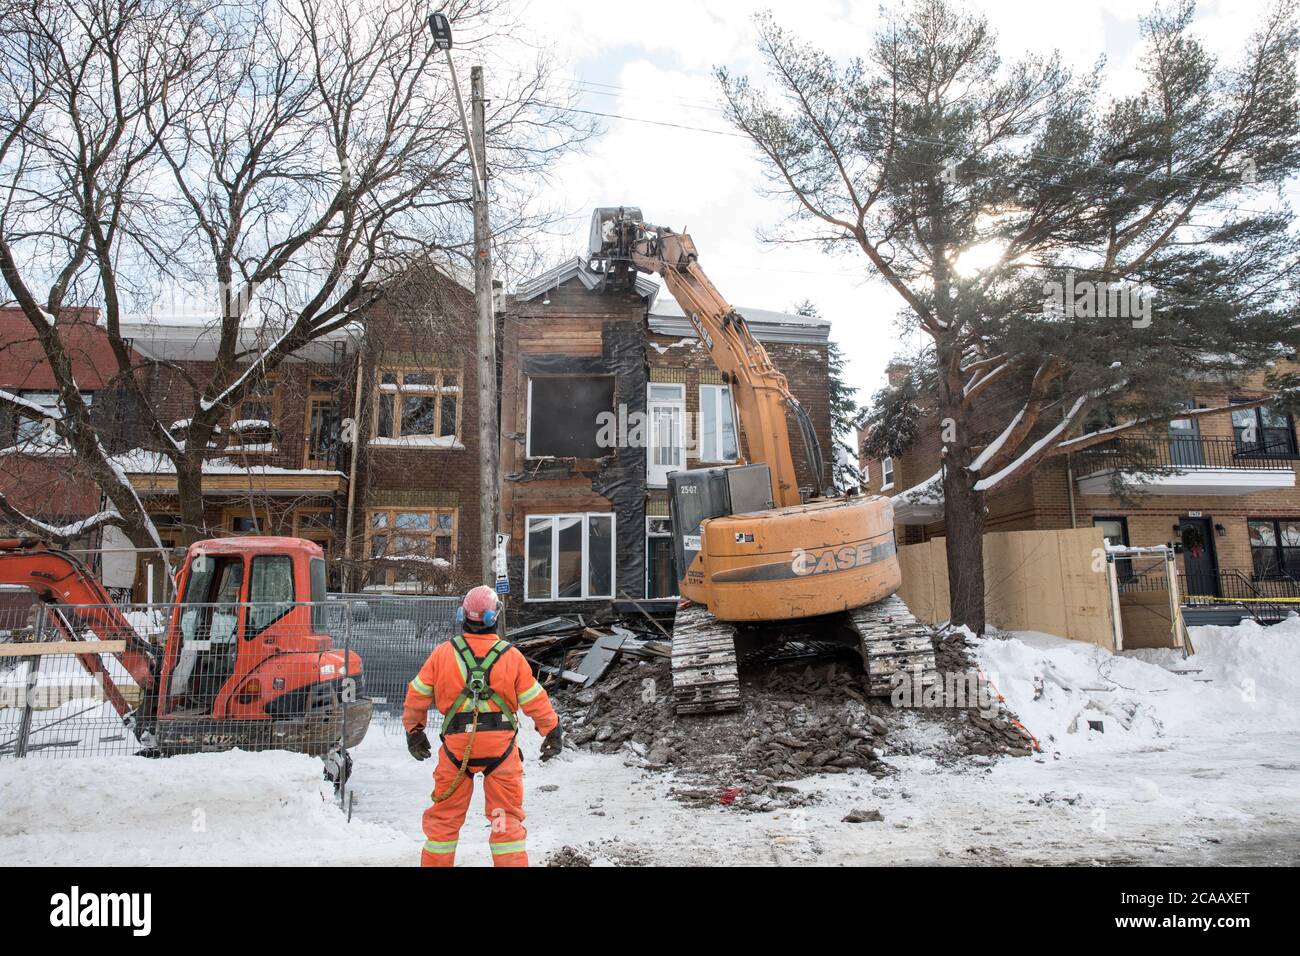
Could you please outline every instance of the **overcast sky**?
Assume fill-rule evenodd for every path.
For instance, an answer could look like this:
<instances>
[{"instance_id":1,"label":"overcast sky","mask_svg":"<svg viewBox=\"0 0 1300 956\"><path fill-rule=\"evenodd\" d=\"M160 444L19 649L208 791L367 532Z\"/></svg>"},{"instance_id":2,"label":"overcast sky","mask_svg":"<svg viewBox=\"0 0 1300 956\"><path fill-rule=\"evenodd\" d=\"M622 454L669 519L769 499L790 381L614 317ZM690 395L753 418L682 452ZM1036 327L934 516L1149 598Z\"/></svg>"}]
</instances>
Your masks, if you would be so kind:
<instances>
[{"instance_id":1,"label":"overcast sky","mask_svg":"<svg viewBox=\"0 0 1300 956\"><path fill-rule=\"evenodd\" d=\"M898 296L874 279L861 256L828 257L809 247L769 246L756 233L780 220L787 210L781 202L760 196L761 174L751 145L728 128L722 117L712 67L724 64L735 73L760 73L752 14L770 8L778 20L839 58L864 52L879 12L877 3L842 0L658 0L652 4L594 3L589 0L533 0L522 21L556 52L580 97L580 108L616 116L601 117L602 134L584 152L565 161L556 178L558 204L572 213L572 233L557 243L556 257L584 252L590 209L604 205L639 205L648 221L691 230L709 276L734 305L784 310L809 297L832 323L832 337L848 355L850 379L863 401L883 383L883 366L901 347L895 323ZM1104 53L1109 91L1131 90L1137 79L1138 17L1149 5L1118 0L986 0L976 5L990 17L1005 56L1058 49L1069 65L1086 70ZM1262 0L1221 0L1198 4L1197 31L1222 59L1235 61L1266 6ZM504 66L487 62L487 89L491 95L493 70Z\"/></svg>"}]
</instances>

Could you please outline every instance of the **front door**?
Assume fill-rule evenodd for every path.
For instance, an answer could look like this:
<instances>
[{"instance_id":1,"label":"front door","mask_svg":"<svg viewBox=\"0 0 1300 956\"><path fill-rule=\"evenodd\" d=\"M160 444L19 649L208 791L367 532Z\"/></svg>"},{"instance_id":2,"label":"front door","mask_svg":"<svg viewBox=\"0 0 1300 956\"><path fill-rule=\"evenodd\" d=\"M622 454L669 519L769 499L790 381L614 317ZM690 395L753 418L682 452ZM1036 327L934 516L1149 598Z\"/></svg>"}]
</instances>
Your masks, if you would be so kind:
<instances>
[{"instance_id":1,"label":"front door","mask_svg":"<svg viewBox=\"0 0 1300 956\"><path fill-rule=\"evenodd\" d=\"M648 441L647 484L652 487L666 487L668 473L685 468L685 385L652 383L648 387L647 415L649 432Z\"/></svg>"},{"instance_id":2,"label":"front door","mask_svg":"<svg viewBox=\"0 0 1300 956\"><path fill-rule=\"evenodd\" d=\"M1183 559L1186 576L1185 594L1218 597L1220 594L1213 537L1213 527L1210 519L1182 517L1180 521L1180 539L1183 546Z\"/></svg>"}]
</instances>

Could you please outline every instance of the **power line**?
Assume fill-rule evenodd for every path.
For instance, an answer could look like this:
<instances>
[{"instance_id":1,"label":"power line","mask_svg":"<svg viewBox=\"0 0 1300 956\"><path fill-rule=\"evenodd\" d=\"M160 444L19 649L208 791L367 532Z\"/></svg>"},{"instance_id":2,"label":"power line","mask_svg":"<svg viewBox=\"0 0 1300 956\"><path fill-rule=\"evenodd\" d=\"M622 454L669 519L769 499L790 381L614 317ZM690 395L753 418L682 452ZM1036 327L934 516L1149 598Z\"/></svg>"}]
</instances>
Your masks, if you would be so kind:
<instances>
[{"instance_id":1,"label":"power line","mask_svg":"<svg viewBox=\"0 0 1300 956\"><path fill-rule=\"evenodd\" d=\"M635 90L628 87L575 78L568 86L570 90L582 94L613 96L619 93L665 102L676 101L690 108L725 114L725 110L713 106L694 105L686 98L674 97L648 90ZM704 133L753 140L749 134L632 116L614 112L592 110L542 103L550 108L562 111ZM1035 153L1030 159L1084 170L1111 171L1113 167L1048 153ZM1198 208L1263 215L1272 215L1284 212L1282 208L1262 209L1235 204L1222 204L1211 201L1198 204ZM1236 180L1157 173L1158 178L1195 185L1232 186ZM900 134L899 139L933 146L961 149L963 144L921 134ZM913 160L914 164L936 168L948 168L948 164ZM999 178L1006 182L1010 177L993 174L983 174L973 178L986 179Z\"/></svg>"},{"instance_id":2,"label":"power line","mask_svg":"<svg viewBox=\"0 0 1300 956\"><path fill-rule=\"evenodd\" d=\"M622 114L584 109L556 104L540 102L542 106L560 111L617 119L629 122L637 122L645 124L744 139L751 139L747 134L706 128L677 123L627 116Z\"/></svg>"}]
</instances>

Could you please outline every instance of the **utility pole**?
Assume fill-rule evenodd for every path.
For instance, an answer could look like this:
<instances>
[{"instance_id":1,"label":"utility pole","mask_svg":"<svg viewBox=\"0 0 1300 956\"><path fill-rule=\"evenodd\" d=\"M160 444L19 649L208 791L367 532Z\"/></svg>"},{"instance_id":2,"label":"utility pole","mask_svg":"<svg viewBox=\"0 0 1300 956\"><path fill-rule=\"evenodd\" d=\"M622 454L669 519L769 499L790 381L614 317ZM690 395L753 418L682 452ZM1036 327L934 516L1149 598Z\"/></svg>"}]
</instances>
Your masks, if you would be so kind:
<instances>
[{"instance_id":1,"label":"utility pole","mask_svg":"<svg viewBox=\"0 0 1300 956\"><path fill-rule=\"evenodd\" d=\"M492 584L495 579L493 566L499 497L499 452L495 329L491 257L491 234L488 210L483 67L473 65L471 74L472 151L477 169L473 199L475 296L477 308L477 351L480 463L480 546L482 577L485 583Z\"/></svg>"},{"instance_id":2,"label":"utility pole","mask_svg":"<svg viewBox=\"0 0 1300 956\"><path fill-rule=\"evenodd\" d=\"M429 17L429 26L436 46L444 52L460 117L466 136L471 169L474 246L473 265L477 319L477 351L476 360L479 404L480 536L481 579L490 585L495 581L496 529L499 500L499 452L495 328L491 258L491 235L488 211L484 84L482 66L471 68L471 119L468 123L451 52L453 39L450 21L444 13L436 12Z\"/></svg>"}]
</instances>

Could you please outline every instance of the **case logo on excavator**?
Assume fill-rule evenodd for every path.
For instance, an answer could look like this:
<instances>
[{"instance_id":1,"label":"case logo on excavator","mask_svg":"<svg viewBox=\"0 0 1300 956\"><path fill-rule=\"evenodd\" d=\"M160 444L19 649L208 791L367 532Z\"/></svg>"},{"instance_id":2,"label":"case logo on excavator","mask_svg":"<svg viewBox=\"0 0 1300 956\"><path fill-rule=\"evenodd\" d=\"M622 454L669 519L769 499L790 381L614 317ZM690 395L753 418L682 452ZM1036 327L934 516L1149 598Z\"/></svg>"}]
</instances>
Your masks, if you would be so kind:
<instances>
[{"instance_id":1,"label":"case logo on excavator","mask_svg":"<svg viewBox=\"0 0 1300 956\"><path fill-rule=\"evenodd\" d=\"M791 567L795 575L803 576L841 571L883 560L895 554L895 543L891 535L889 540L873 545L867 541L861 544L822 549L795 549L792 553Z\"/></svg>"},{"instance_id":2,"label":"case logo on excavator","mask_svg":"<svg viewBox=\"0 0 1300 956\"><path fill-rule=\"evenodd\" d=\"M789 579L794 577L839 572L885 560L896 554L895 542L891 533L886 539L874 544L870 542L820 549L796 549L791 552L792 560L724 569L714 572L710 576L714 583L750 583ZM686 580L693 583L689 572Z\"/></svg>"}]
</instances>

